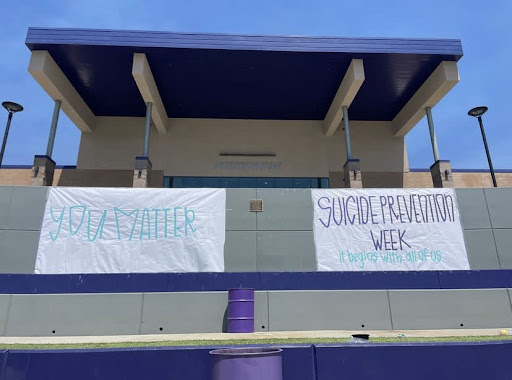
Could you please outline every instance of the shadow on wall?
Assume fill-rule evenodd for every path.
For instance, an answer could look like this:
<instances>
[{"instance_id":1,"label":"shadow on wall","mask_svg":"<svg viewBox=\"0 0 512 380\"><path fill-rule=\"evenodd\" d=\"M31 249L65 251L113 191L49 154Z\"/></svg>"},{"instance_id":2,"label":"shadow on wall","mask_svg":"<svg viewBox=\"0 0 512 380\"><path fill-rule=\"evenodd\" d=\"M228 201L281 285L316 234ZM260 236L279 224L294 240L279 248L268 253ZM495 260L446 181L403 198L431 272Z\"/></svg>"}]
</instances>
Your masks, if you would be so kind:
<instances>
[{"instance_id":1,"label":"shadow on wall","mask_svg":"<svg viewBox=\"0 0 512 380\"><path fill-rule=\"evenodd\" d=\"M61 186L99 187L132 187L133 181L133 170L110 170L88 169L63 169L59 171L56 170L54 182L54 185ZM159 170L155 171L152 171L150 182L150 188L161 188L163 185L163 171Z\"/></svg>"}]
</instances>

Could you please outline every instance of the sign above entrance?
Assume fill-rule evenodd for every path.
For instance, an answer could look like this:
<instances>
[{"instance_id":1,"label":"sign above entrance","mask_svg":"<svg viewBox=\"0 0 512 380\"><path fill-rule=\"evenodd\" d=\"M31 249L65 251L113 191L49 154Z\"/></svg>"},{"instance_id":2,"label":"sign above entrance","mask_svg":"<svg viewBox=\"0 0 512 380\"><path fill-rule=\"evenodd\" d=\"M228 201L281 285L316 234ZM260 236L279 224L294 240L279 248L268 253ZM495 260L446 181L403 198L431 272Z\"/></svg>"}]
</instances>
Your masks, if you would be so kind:
<instances>
[{"instance_id":1,"label":"sign above entrance","mask_svg":"<svg viewBox=\"0 0 512 380\"><path fill-rule=\"evenodd\" d=\"M331 189L329 190L312 190L312 198L314 210L314 233L317 262L318 271L381 271L434 270L469 270L469 265L458 210L455 191L450 189Z\"/></svg>"},{"instance_id":2,"label":"sign above entrance","mask_svg":"<svg viewBox=\"0 0 512 380\"><path fill-rule=\"evenodd\" d=\"M216 162L214 165L214 169L218 171L280 171L282 167L282 162L266 161L240 162Z\"/></svg>"}]
</instances>

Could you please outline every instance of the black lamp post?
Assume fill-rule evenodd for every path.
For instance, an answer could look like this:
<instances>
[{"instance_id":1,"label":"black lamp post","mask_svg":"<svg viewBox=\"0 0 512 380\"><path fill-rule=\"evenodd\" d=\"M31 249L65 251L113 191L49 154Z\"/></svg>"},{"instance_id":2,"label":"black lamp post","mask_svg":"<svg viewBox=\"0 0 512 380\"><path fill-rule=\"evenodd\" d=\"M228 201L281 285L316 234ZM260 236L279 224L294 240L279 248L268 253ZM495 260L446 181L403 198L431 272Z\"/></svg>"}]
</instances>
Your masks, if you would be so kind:
<instances>
[{"instance_id":1,"label":"black lamp post","mask_svg":"<svg viewBox=\"0 0 512 380\"><path fill-rule=\"evenodd\" d=\"M8 112L8 118L7 123L5 129L3 140L0 152L0 167L1 167L6 144L9 131L12 118L13 114L17 112L23 111L23 107L19 104L13 102L7 101L3 101L2 105Z\"/></svg>"},{"instance_id":2,"label":"black lamp post","mask_svg":"<svg viewBox=\"0 0 512 380\"><path fill-rule=\"evenodd\" d=\"M486 153L492 179L494 187L498 187L497 184L490 154L488 147L482 119L482 115L489 109L485 106L480 106L471 109L467 112L469 116L477 117L479 123L482 136Z\"/></svg>"}]
</instances>

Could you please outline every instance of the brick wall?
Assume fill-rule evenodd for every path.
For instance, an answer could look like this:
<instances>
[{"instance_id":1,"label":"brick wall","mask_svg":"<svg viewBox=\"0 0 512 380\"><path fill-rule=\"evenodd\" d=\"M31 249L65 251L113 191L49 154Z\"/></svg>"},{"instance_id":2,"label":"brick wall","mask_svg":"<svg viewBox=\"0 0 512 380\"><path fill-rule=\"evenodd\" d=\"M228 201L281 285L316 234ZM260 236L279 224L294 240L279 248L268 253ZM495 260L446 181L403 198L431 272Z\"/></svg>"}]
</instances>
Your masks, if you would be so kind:
<instances>
[{"instance_id":1,"label":"brick wall","mask_svg":"<svg viewBox=\"0 0 512 380\"><path fill-rule=\"evenodd\" d=\"M484 188L493 187L492 178L488 172L452 172L455 188ZM428 188L433 187L432 180L430 172L409 172L404 174L404 188ZM512 173L496 173L497 183L499 187L512 187Z\"/></svg>"},{"instance_id":2,"label":"brick wall","mask_svg":"<svg viewBox=\"0 0 512 380\"><path fill-rule=\"evenodd\" d=\"M97 187L132 187L133 177L133 170L105 170L83 169L55 169L53 186ZM22 169L0 169L0 185L30 186L30 181L31 169L20 168ZM153 171L151 179L151 187L162 187L163 183L163 171Z\"/></svg>"},{"instance_id":3,"label":"brick wall","mask_svg":"<svg viewBox=\"0 0 512 380\"><path fill-rule=\"evenodd\" d=\"M0 169L0 185L30 186L30 179L31 169ZM62 169L58 169L59 172ZM57 175L57 172L54 174Z\"/></svg>"},{"instance_id":4,"label":"brick wall","mask_svg":"<svg viewBox=\"0 0 512 380\"><path fill-rule=\"evenodd\" d=\"M54 186L101 187L132 187L133 170L106 170L84 169L55 169ZM430 172L387 173L363 173L363 184L367 187L401 187L402 183L404 188L428 188L433 187ZM493 186L490 174L486 172L453 172L455 187L460 188L484 188ZM15 169L0 169L0 185L30 186L31 169L25 168ZM512 173L496 173L498 187L512 187ZM163 171L152 171L151 187L162 187L163 181ZM333 187L341 187L341 173L333 172L330 175Z\"/></svg>"}]
</instances>

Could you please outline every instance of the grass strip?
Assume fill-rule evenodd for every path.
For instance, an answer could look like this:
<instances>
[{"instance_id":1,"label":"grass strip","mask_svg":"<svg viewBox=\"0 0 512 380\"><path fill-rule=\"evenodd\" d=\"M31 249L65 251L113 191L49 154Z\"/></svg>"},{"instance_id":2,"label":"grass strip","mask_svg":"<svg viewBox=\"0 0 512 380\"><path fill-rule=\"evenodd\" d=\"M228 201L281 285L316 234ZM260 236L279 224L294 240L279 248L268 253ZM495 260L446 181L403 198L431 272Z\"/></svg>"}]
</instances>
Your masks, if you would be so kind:
<instances>
[{"instance_id":1,"label":"grass strip","mask_svg":"<svg viewBox=\"0 0 512 380\"><path fill-rule=\"evenodd\" d=\"M195 346L225 346L248 345L281 344L281 345L300 344L341 344L350 342L348 338L265 338L263 339L241 339L219 340L183 340L167 341L145 342L124 342L102 343L77 343L55 344L6 344L0 343L0 349L46 350L59 349L89 349L112 348L160 347ZM512 340L512 336L508 335L502 335L498 336L463 336L441 337L406 337L402 338L392 337L381 337L371 338L370 341L374 343L407 343L470 342L501 341Z\"/></svg>"}]
</instances>

